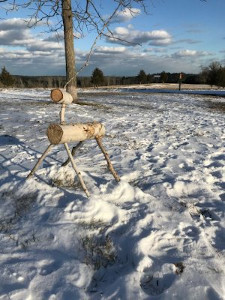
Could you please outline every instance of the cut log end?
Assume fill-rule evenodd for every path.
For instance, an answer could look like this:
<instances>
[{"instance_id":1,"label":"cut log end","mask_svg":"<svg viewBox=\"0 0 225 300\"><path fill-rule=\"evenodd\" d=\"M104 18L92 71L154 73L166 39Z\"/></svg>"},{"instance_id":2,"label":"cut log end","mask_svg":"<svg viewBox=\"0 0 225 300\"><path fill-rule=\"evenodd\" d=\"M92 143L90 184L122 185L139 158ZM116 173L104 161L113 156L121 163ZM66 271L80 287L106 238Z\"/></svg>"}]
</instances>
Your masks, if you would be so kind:
<instances>
[{"instance_id":1,"label":"cut log end","mask_svg":"<svg viewBox=\"0 0 225 300\"><path fill-rule=\"evenodd\" d=\"M51 99L55 102L57 103L58 102L63 99L63 94L61 90L59 89L55 89L51 90Z\"/></svg>"},{"instance_id":2,"label":"cut log end","mask_svg":"<svg viewBox=\"0 0 225 300\"><path fill-rule=\"evenodd\" d=\"M56 145L60 143L63 133L63 131L61 127L57 124L52 124L48 127L47 131L47 135L50 142L51 140L51 144Z\"/></svg>"},{"instance_id":3,"label":"cut log end","mask_svg":"<svg viewBox=\"0 0 225 300\"><path fill-rule=\"evenodd\" d=\"M67 92L60 89L54 89L52 90L51 91L51 98L55 103L66 104L71 104L73 102L73 98L71 94Z\"/></svg>"}]
</instances>

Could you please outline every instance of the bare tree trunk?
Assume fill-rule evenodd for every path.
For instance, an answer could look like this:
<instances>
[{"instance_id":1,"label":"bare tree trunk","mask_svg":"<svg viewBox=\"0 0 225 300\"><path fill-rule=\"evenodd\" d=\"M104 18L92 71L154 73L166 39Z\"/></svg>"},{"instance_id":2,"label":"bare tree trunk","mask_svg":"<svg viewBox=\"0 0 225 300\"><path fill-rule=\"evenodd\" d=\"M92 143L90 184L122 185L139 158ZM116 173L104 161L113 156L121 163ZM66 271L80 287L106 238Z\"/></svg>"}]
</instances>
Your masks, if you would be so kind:
<instances>
[{"instance_id":1,"label":"bare tree trunk","mask_svg":"<svg viewBox=\"0 0 225 300\"><path fill-rule=\"evenodd\" d=\"M65 49L66 71L66 78L67 82L69 82L67 86L67 92L71 94L74 102L77 102L77 93L76 80L75 59L74 41L73 30L73 17L71 5L71 0L62 0L62 16L64 28L64 37Z\"/></svg>"}]
</instances>

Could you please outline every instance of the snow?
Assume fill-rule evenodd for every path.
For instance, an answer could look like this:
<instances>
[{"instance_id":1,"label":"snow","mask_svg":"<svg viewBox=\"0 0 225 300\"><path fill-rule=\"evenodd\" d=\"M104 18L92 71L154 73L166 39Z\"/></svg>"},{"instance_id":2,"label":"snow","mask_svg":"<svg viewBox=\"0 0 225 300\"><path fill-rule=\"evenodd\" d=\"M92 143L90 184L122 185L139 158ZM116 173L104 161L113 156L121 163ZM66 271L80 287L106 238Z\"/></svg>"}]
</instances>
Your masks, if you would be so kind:
<instances>
[{"instance_id":1,"label":"snow","mask_svg":"<svg viewBox=\"0 0 225 300\"><path fill-rule=\"evenodd\" d=\"M179 94L183 94L204 95L219 96L224 97L225 95L225 90L189 90L183 89L179 90L175 89L155 88L151 88L149 89L145 87L146 88L138 89L139 94L140 92L147 93L166 93ZM136 91L135 87L134 89L130 88L128 88L125 90L131 93Z\"/></svg>"},{"instance_id":2,"label":"snow","mask_svg":"<svg viewBox=\"0 0 225 300\"><path fill-rule=\"evenodd\" d=\"M75 160L83 176L91 196L87 198L81 188L71 166L60 167L67 157L63 146L55 146L31 180L24 180L48 145L46 130L49 124L58 122L60 107L50 101L50 91L43 89L1 89L0 94L0 243L0 299L22 300L116 299L177 299L204 300L225 299L225 143L224 98L187 94L159 94L132 92L113 92L85 91L81 95L82 100L93 105L71 105L67 107L66 116L67 123L97 121L106 126L106 136L102 141L121 180L118 184L107 170L105 161L95 141L87 141L76 153Z\"/></svg>"}]
</instances>

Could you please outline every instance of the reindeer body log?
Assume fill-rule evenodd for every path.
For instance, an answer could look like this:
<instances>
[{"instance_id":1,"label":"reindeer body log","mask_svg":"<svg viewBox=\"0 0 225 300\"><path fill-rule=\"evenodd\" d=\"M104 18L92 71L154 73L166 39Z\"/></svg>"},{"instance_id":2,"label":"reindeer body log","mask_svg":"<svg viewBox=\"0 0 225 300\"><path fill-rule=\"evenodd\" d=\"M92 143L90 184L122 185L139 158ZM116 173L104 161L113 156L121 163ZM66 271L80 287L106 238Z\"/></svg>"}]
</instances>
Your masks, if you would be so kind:
<instances>
[{"instance_id":1,"label":"reindeer body log","mask_svg":"<svg viewBox=\"0 0 225 300\"><path fill-rule=\"evenodd\" d=\"M98 137L103 137L105 134L105 128L103 124L99 123L91 123L81 124L77 123L77 124L64 125L56 124L52 124L48 127L47 131L47 135L50 142L50 143L54 145L67 143L81 141Z\"/></svg>"}]
</instances>

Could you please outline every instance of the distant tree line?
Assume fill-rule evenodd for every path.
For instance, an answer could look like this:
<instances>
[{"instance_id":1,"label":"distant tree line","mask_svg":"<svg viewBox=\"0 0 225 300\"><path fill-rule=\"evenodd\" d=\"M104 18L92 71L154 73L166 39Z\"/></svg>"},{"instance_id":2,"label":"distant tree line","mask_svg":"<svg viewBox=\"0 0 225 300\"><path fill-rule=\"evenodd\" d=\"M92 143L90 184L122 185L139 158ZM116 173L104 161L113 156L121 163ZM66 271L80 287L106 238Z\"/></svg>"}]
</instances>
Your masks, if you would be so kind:
<instances>
[{"instance_id":1,"label":"distant tree line","mask_svg":"<svg viewBox=\"0 0 225 300\"><path fill-rule=\"evenodd\" d=\"M121 76L123 77L115 76L104 76L103 71L97 67L93 72L92 76L80 77L77 78L77 86L82 88L87 87L97 87L102 86L123 85L142 84L157 83L178 83L180 78L180 73L171 73L163 71L163 72L155 74L146 74L144 70L140 70L140 72L135 76ZM0 87L34 88L38 87L49 88L63 88L66 83L66 76L29 76L11 75L3 66L0 76ZM182 73L182 82L188 84L206 84L213 85L221 87L225 87L225 68L218 62L213 62L207 67L202 68L201 73L197 74L190 74Z\"/></svg>"}]
</instances>

